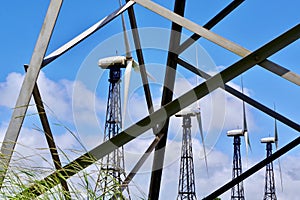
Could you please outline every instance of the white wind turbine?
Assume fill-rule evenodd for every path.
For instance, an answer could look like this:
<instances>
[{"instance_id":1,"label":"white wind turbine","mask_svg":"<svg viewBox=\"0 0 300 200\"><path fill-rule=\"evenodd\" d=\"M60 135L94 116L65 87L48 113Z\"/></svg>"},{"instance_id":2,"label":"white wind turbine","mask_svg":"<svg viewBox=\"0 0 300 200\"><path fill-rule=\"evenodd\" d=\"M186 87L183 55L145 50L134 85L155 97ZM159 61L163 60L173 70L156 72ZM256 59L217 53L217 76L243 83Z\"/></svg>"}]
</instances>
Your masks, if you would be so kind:
<instances>
[{"instance_id":1,"label":"white wind turbine","mask_svg":"<svg viewBox=\"0 0 300 200\"><path fill-rule=\"evenodd\" d=\"M245 103L243 100L243 128L241 129L237 129L231 130L227 132L227 136L244 136L245 144L246 148L246 152L247 160L248 162L248 158L249 148L251 151L251 148L249 136L247 125L246 113L245 108ZM242 94L243 92L244 94L243 84L243 80L241 79Z\"/></svg>"},{"instance_id":2,"label":"white wind turbine","mask_svg":"<svg viewBox=\"0 0 300 200\"><path fill-rule=\"evenodd\" d=\"M122 128L124 128L124 124L127 106L130 81L131 73L131 72L133 68L135 72L140 72L139 64L132 57L128 38L126 30L126 27L124 18L123 14L121 15L122 23L123 35L124 39L126 54L126 56L113 56L100 59L99 58L98 65L102 68L107 68L116 65L116 66L120 66L120 68L125 68L124 81L124 96L123 103L124 101L122 116L123 120L122 121ZM146 72L148 77L152 80L155 81L154 77L147 72ZM120 5L121 7L121 1L119 0Z\"/></svg>"}]
</instances>

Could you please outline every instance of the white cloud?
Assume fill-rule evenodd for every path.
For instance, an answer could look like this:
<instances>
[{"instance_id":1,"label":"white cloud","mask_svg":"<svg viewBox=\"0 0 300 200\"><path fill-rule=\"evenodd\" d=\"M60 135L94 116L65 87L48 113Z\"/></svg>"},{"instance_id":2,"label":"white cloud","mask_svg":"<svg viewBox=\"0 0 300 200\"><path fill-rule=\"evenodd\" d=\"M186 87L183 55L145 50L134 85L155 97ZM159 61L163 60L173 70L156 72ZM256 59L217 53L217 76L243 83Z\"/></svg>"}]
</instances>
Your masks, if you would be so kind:
<instances>
[{"instance_id":1,"label":"white cloud","mask_svg":"<svg viewBox=\"0 0 300 200\"><path fill-rule=\"evenodd\" d=\"M0 106L4 106L6 107L13 108L15 105L16 100L20 90L24 76L18 73L12 72L14 73L10 73L6 78L6 81L0 83L0 88L1 96L6 98L1 98L0 101Z\"/></svg>"}]
</instances>

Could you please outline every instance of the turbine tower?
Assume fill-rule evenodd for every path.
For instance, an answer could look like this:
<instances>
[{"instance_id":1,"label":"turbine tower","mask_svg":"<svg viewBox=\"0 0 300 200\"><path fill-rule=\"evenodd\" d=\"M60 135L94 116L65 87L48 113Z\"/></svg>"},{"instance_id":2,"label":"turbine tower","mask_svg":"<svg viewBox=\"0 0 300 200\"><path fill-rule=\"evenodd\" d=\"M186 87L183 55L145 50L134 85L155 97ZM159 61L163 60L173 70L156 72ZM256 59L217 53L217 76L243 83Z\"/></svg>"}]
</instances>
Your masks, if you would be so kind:
<instances>
[{"instance_id":1,"label":"turbine tower","mask_svg":"<svg viewBox=\"0 0 300 200\"><path fill-rule=\"evenodd\" d=\"M245 135L243 133L243 132L239 130L232 130L227 132L227 136L235 138L232 140L234 140L233 145L234 145L233 160L232 179L234 179L239 176L242 172L242 166L241 159L240 146L241 142L240 137ZM244 193L243 182L241 182L232 187L231 192L231 200L244 200Z\"/></svg>"},{"instance_id":2,"label":"turbine tower","mask_svg":"<svg viewBox=\"0 0 300 200\"><path fill-rule=\"evenodd\" d=\"M120 92L120 85L121 69L126 67L125 62L124 64L116 62L116 64L112 64L106 69L109 69L109 88L107 106L105 125L104 134L104 141L106 141L117 135L121 131L122 127L121 103ZM121 188L119 187L122 183L126 176L124 168L125 168L124 159L124 150L123 146L109 154L102 160L101 165L101 180L99 175L97 183L100 186L102 194L102 199L109 199L113 196L117 197L122 196Z\"/></svg>"},{"instance_id":3,"label":"turbine tower","mask_svg":"<svg viewBox=\"0 0 300 200\"><path fill-rule=\"evenodd\" d=\"M195 182L194 169L191 134L191 117L192 117L196 116L199 124L199 128L202 140L204 153L205 157L206 166L207 168L207 162L204 142L203 137L201 118L201 114L200 111L190 111L188 112L181 112L175 115L177 117L182 117L183 136L182 137L181 159L180 164L180 173L179 178L178 193L177 200L196 200Z\"/></svg>"},{"instance_id":4,"label":"turbine tower","mask_svg":"<svg viewBox=\"0 0 300 200\"><path fill-rule=\"evenodd\" d=\"M196 115L193 113L188 113L186 114L178 114L174 116L178 117L182 117L183 119L182 128L183 126L182 147L181 152L180 173L179 181L178 192L177 200L181 200L185 199L192 200L198 199L196 198L195 185L194 169L193 158L192 148L191 131L191 117Z\"/></svg>"},{"instance_id":5,"label":"turbine tower","mask_svg":"<svg viewBox=\"0 0 300 200\"><path fill-rule=\"evenodd\" d=\"M126 51L126 56L116 56L104 58L98 61L98 65L103 69L109 69L109 86L106 116L104 134L104 141L109 140L120 133L123 127L123 122L125 114L128 94L128 90L130 81L130 77L131 69L133 68L138 69L138 63L133 60L131 55L128 38L126 31L125 22L123 15L122 16L122 23L124 40ZM122 145L121 147L115 150L109 154L101 160L101 171L98 177L97 182L95 189L96 191L100 186L101 192L101 199L124 199L121 186L123 182L126 177L125 169L124 154L124 149ZM124 109L122 113L121 106L120 86L121 78L121 69L125 67L124 84ZM126 188L128 199L130 199L130 195L128 185Z\"/></svg>"},{"instance_id":6,"label":"turbine tower","mask_svg":"<svg viewBox=\"0 0 300 200\"><path fill-rule=\"evenodd\" d=\"M245 104L243 100L243 129L237 129L228 131L227 134L228 137L233 137L233 144L234 148L233 153L233 164L232 175L232 179L234 179L239 176L242 172L242 168L241 155L240 149L241 141L240 136L244 136L246 146L247 158L248 156L248 148L250 147L249 134L248 136L247 123L245 109ZM231 200L243 200L245 199L244 195L244 191L243 182L241 181L233 187L232 186L231 193ZM242 83L242 93L243 91L243 81Z\"/></svg>"},{"instance_id":7,"label":"turbine tower","mask_svg":"<svg viewBox=\"0 0 300 200\"><path fill-rule=\"evenodd\" d=\"M273 167L273 162L271 162L266 165L265 185L264 200L275 200L277 199L275 189L275 183ZM274 133L274 137L270 137L264 138L261 139L261 143L265 143L266 145L266 157L268 157L272 155L272 144L275 143L276 149L277 151L278 147L278 139L277 122L275 118L275 126ZM282 186L282 177L281 168L279 160L278 160L280 176L281 184L281 188Z\"/></svg>"},{"instance_id":8,"label":"turbine tower","mask_svg":"<svg viewBox=\"0 0 300 200\"><path fill-rule=\"evenodd\" d=\"M273 162L271 162L266 165L265 185L264 200L275 200L277 199L275 191L275 184L273 166ZM268 158L271 154L272 156L272 145L275 141L274 137L269 137L267 138L263 138L261 139L261 143L265 143L266 145L266 155Z\"/></svg>"}]
</instances>

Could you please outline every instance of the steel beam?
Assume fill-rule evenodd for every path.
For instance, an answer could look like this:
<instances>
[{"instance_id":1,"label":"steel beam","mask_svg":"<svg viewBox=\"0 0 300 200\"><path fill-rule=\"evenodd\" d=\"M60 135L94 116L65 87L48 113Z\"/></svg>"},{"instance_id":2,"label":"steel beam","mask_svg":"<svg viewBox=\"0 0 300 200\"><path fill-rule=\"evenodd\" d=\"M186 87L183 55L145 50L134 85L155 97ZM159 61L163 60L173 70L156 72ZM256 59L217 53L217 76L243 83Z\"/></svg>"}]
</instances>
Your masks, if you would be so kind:
<instances>
[{"instance_id":1,"label":"steel beam","mask_svg":"<svg viewBox=\"0 0 300 200\"><path fill-rule=\"evenodd\" d=\"M298 25L278 37L262 47L215 75L203 83L188 91L184 94L136 123L109 140L103 143L66 165L61 171L56 171L22 192L30 192L38 196L38 195L42 194L38 187L45 186L44 191L48 190L60 183L56 178L56 177L60 176L66 179L70 177L89 166L106 155L119 147L124 145L139 136L146 131L160 123L164 122L168 118L193 103L198 99L200 99L216 89L252 67L258 63L264 62L266 58L267 58L291 43L297 40L300 36L300 25ZM208 90L207 84L210 86ZM196 95L197 98L192 98Z\"/></svg>"},{"instance_id":2,"label":"steel beam","mask_svg":"<svg viewBox=\"0 0 300 200\"><path fill-rule=\"evenodd\" d=\"M204 200L209 200L217 198L219 196L230 189L235 185L244 180L258 171L267 165L267 164L272 162L292 149L296 147L300 144L300 136L294 140L283 147L268 157L264 159L243 173L241 175L230 181L203 199Z\"/></svg>"},{"instance_id":3,"label":"steel beam","mask_svg":"<svg viewBox=\"0 0 300 200\"><path fill-rule=\"evenodd\" d=\"M52 132L50 126L45 109L43 103L39 90L38 86L36 83L33 90L33 95L36 106L40 119L43 129L49 148L55 168L58 170L62 169L62 165L59 156L57 149ZM65 192L64 195L66 200L70 200L71 198L69 191L68 185L66 180L61 178L60 180L62 187Z\"/></svg>"},{"instance_id":4,"label":"steel beam","mask_svg":"<svg viewBox=\"0 0 300 200\"><path fill-rule=\"evenodd\" d=\"M122 190L124 190L134 177L138 171L142 166L156 146L163 135L163 133L159 133L155 138L151 144L141 157L123 182L122 186ZM207 23L203 26L209 29L216 25L219 22L232 11L244 1L245 0L236 0L232 2L226 7L221 11ZM195 42L195 40L199 39L201 37L196 34L194 34L188 39L179 46L175 51L178 54L182 53L183 51ZM128 12L130 9L129 7Z\"/></svg>"},{"instance_id":5,"label":"steel beam","mask_svg":"<svg viewBox=\"0 0 300 200\"><path fill-rule=\"evenodd\" d=\"M220 87L229 93L244 101L250 105L254 107L268 115L280 121L291 128L295 130L300 132L300 125L282 115L275 111L269 108L249 97L235 89L230 86L226 84L225 83L223 87ZM207 79L211 78L211 76L205 72L195 67L179 58L178 57L177 63L192 72L207 80Z\"/></svg>"},{"instance_id":6,"label":"steel beam","mask_svg":"<svg viewBox=\"0 0 300 200\"><path fill-rule=\"evenodd\" d=\"M157 145L158 143L161 139L164 134L162 133L158 133L155 137L155 138L147 149L135 165L131 171L128 175L123 182L121 186L122 190L123 191L129 184L139 170L145 162Z\"/></svg>"},{"instance_id":7,"label":"steel beam","mask_svg":"<svg viewBox=\"0 0 300 200\"><path fill-rule=\"evenodd\" d=\"M16 144L27 110L32 94L34 86L37 80L41 67L43 59L49 43L63 0L51 0L38 38L33 52L28 71L25 76L18 98L15 106L13 112L11 119L2 144L1 151L0 164L1 162L0 171L0 187L1 187L13 153Z\"/></svg>"},{"instance_id":8,"label":"steel beam","mask_svg":"<svg viewBox=\"0 0 300 200\"><path fill-rule=\"evenodd\" d=\"M252 52L243 47L216 34L193 22L161 6L160 5L148 0L134 0L135 2L156 13L172 21L173 22L178 24L195 33L220 46L242 57L244 57ZM267 60L259 65L264 68L291 82L300 86L300 76L297 74L274 63Z\"/></svg>"},{"instance_id":9,"label":"steel beam","mask_svg":"<svg viewBox=\"0 0 300 200\"><path fill-rule=\"evenodd\" d=\"M218 23L222 20L235 9L242 3L245 1L243 0L234 0L222 10L203 26L204 28L208 29L208 30L212 28ZM200 38L201 38L201 36L195 33L194 34L184 41L175 51L178 54L180 54L189 47L196 41Z\"/></svg>"},{"instance_id":10,"label":"steel beam","mask_svg":"<svg viewBox=\"0 0 300 200\"><path fill-rule=\"evenodd\" d=\"M54 165L56 170L58 170L62 169L62 166L54 139L50 126L42 98L37 84L35 84L33 91L33 96L36 106L38 113L43 129L50 152L53 162ZM65 199L70 199L70 195L69 190L66 179L62 179L60 180L62 187L66 193L64 193ZM26 66L24 66L26 73L29 66L25 65Z\"/></svg>"},{"instance_id":11,"label":"steel beam","mask_svg":"<svg viewBox=\"0 0 300 200\"><path fill-rule=\"evenodd\" d=\"M163 89L162 95L161 106L163 106L172 101L173 97L173 92L175 83L177 63L176 60L178 58L178 54L174 53L177 48L179 47L181 38L182 26L172 22L171 32L169 45L169 49L166 67ZM155 148L153 160L151 177L150 182L148 197L148 199L154 200L158 200L160 191L161 180L163 168L165 152L165 148L167 140L168 131L169 125L169 118L167 118L164 123L159 125L161 128L160 132L162 136ZM180 16L184 16L184 13L186 1L184 0L175 0L174 8L174 12Z\"/></svg>"},{"instance_id":12,"label":"steel beam","mask_svg":"<svg viewBox=\"0 0 300 200\"><path fill-rule=\"evenodd\" d=\"M139 34L137 24L133 7L129 7L127 11L129 16L132 34L134 39L135 48L139 64L140 71L143 85L145 96L149 114L153 113L154 111L153 103L150 89L147 75L145 65L142 49ZM126 0L126 2L131 2L130 0Z\"/></svg>"},{"instance_id":13,"label":"steel beam","mask_svg":"<svg viewBox=\"0 0 300 200\"><path fill-rule=\"evenodd\" d=\"M109 15L105 17L83 32L68 42L67 43L45 57L42 64L43 67L55 60L55 59L59 57L78 44L88 37L101 28L110 22L125 11L130 7L136 3L131 1L129 2L128 2L123 6L119 8L115 11Z\"/></svg>"}]
</instances>

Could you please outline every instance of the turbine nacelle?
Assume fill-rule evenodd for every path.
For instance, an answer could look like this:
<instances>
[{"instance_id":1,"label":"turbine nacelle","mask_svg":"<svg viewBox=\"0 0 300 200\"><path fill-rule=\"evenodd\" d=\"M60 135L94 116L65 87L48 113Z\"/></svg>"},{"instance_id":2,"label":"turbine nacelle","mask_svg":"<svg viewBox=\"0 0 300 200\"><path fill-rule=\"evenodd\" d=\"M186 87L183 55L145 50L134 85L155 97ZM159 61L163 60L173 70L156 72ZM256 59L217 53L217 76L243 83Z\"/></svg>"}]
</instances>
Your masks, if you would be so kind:
<instances>
[{"instance_id":1,"label":"turbine nacelle","mask_svg":"<svg viewBox=\"0 0 300 200\"><path fill-rule=\"evenodd\" d=\"M115 67L126 68L128 62L132 61L132 58L127 58L124 56L111 56L113 57L108 57L100 59L99 58L98 65L98 66L102 68L102 69L106 69L111 67L113 66ZM136 64L137 64L134 60L133 62Z\"/></svg>"},{"instance_id":2,"label":"turbine nacelle","mask_svg":"<svg viewBox=\"0 0 300 200\"><path fill-rule=\"evenodd\" d=\"M231 130L227 131L227 136L231 137L238 136L244 136L244 130L242 129L233 129L235 130Z\"/></svg>"},{"instance_id":3,"label":"turbine nacelle","mask_svg":"<svg viewBox=\"0 0 300 200\"><path fill-rule=\"evenodd\" d=\"M195 116L199 114L200 112L199 110L191 109L187 108L189 109L186 109L182 110L174 115L177 117L180 117L188 115L191 116Z\"/></svg>"},{"instance_id":4,"label":"turbine nacelle","mask_svg":"<svg viewBox=\"0 0 300 200\"><path fill-rule=\"evenodd\" d=\"M265 137L267 138L263 138L259 141L261 141L261 143L275 143L276 141L275 137Z\"/></svg>"}]
</instances>

